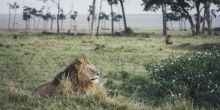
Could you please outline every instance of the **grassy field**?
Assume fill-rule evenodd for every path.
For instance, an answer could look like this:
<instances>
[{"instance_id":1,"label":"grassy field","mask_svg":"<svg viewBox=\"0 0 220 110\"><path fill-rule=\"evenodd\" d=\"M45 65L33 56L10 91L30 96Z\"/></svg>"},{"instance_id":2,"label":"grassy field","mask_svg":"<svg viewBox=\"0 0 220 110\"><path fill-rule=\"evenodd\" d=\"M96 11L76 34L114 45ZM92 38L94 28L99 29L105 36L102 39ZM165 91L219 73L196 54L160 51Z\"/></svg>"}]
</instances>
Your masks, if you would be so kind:
<instances>
[{"instance_id":1,"label":"grassy field","mask_svg":"<svg viewBox=\"0 0 220 110\"><path fill-rule=\"evenodd\" d=\"M143 67L144 64L148 64L159 63L170 56L180 56L192 52L209 50L209 47L214 45L219 47L220 41L220 37L205 37L203 36L191 37L187 34L182 34L177 32L172 33L175 44L172 46L165 45L164 41L164 37L156 33L144 34L139 34L132 37L116 37L102 36L93 38L86 36L77 37L61 35L57 36L49 35L42 35L38 33L23 33L17 32L15 35L8 32L2 32L0 35L0 92L0 110L23 110L42 109L49 110L60 109L71 110L75 109L84 110L111 109L122 109L120 110L132 109L160 110L181 109L182 104L184 106L181 101L172 104L168 102L155 106L142 100L138 100L134 93L128 94L119 88L123 82L122 83L123 77L116 77L122 73L128 73L134 75L146 77L151 73ZM96 95L92 95L88 96L82 95L57 96L46 98L36 97L31 95L34 88L43 83L51 80L56 74L64 69L66 65L67 65L73 61L76 55L81 53L84 53L88 55L92 61L101 72L101 81L107 92L107 97L103 98ZM110 79L112 83L108 83ZM114 84L112 86L108 84Z\"/></svg>"}]
</instances>

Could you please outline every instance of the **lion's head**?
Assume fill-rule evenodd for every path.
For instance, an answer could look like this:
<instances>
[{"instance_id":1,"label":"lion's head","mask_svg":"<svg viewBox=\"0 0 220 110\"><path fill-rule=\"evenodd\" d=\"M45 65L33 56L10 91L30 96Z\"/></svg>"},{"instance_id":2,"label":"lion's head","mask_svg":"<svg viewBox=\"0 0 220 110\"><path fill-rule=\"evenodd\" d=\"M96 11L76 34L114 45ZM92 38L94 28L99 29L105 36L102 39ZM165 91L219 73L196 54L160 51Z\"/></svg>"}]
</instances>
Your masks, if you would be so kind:
<instances>
[{"instance_id":1,"label":"lion's head","mask_svg":"<svg viewBox=\"0 0 220 110\"><path fill-rule=\"evenodd\" d=\"M79 56L81 57L76 58L74 63L77 73L76 71L78 79L76 80L84 82L92 83L94 84L99 83L99 75L100 75L99 71L97 71L96 67L92 64L91 63L88 58L87 56L83 55Z\"/></svg>"}]
</instances>

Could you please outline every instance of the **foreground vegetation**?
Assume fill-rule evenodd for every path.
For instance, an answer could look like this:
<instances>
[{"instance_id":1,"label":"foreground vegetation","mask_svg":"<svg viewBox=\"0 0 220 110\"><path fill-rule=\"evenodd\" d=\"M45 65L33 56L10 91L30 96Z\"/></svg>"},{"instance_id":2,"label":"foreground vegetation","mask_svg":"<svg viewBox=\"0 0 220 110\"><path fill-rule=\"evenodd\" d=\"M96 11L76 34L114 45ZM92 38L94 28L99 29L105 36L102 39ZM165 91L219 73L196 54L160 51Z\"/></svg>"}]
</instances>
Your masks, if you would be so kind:
<instances>
[{"instance_id":1,"label":"foreground vegetation","mask_svg":"<svg viewBox=\"0 0 220 110\"><path fill-rule=\"evenodd\" d=\"M215 48L215 50L219 50L220 46L220 41L219 37L204 37L202 36L192 37L185 35L176 35L173 33L175 44L172 46L166 46L162 36L155 33L144 34L140 34L130 37L115 37L103 36L96 38L91 38L87 36L76 37L63 35L44 35L37 33L19 33L13 34L4 32L0 34L0 81L0 109L72 109L86 109L90 110L103 109L148 109L152 110L156 109L160 110L169 109L192 109L192 106L189 100L184 97L173 98L172 96L166 95L163 101L157 100L165 94L159 94L161 89L149 88L154 86L148 86L152 76L152 73L160 75L160 71L154 71L149 67L153 65L161 64L166 71L170 72L166 66L169 67L169 64L163 64L166 59L172 56L174 57L189 58L184 56L189 53L209 51ZM33 89L44 82L52 79L55 75L57 73L62 70L80 53L86 53L92 60L92 61L101 72L102 83L106 89L107 97L105 97L95 94L89 96L74 94L59 95L48 98L36 97L31 95ZM154 96L158 94L158 98L150 97L151 93L155 93ZM65 94L66 89L60 90ZM171 73L166 73L170 76L173 74ZM158 82L156 78L154 82ZM61 88L65 88L64 84ZM142 87L146 85L146 89Z\"/></svg>"}]
</instances>

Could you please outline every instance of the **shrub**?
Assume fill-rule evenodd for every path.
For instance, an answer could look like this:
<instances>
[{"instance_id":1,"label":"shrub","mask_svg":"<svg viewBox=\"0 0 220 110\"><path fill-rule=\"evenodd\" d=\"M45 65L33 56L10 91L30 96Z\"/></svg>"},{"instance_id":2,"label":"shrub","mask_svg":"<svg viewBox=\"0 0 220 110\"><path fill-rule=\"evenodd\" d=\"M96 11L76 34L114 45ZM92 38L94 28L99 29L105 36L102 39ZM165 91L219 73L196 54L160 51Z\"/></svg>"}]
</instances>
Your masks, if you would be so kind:
<instances>
[{"instance_id":1,"label":"shrub","mask_svg":"<svg viewBox=\"0 0 220 110\"><path fill-rule=\"evenodd\" d=\"M155 65L151 67L152 74L150 75L150 79L155 82L159 85L161 85L159 89L163 91L161 96L160 97L172 96L173 97L177 96L178 97L184 97L193 100L195 105L202 106L207 104L215 107L219 106L220 102L220 86L219 88L220 82L220 56L219 52L213 52L209 53L205 52L204 53L198 52L200 53L187 54L187 55L175 58L171 57L166 60L159 65ZM147 69L149 69L149 66L146 66Z\"/></svg>"},{"instance_id":2,"label":"shrub","mask_svg":"<svg viewBox=\"0 0 220 110\"><path fill-rule=\"evenodd\" d=\"M110 96L114 96L119 94L132 99L132 100L136 100L138 101L156 105L158 105L163 102L167 98L163 98L167 92L163 92L167 90L159 87L161 86L153 82L150 82L149 78L147 76L143 75L135 75L126 71L120 71L118 72L111 72L107 75L104 77L107 77L107 81L105 83L105 87L109 88L108 89L108 95Z\"/></svg>"},{"instance_id":3,"label":"shrub","mask_svg":"<svg viewBox=\"0 0 220 110\"><path fill-rule=\"evenodd\" d=\"M217 27L212 30L214 31L220 31L220 27Z\"/></svg>"},{"instance_id":4,"label":"shrub","mask_svg":"<svg viewBox=\"0 0 220 110\"><path fill-rule=\"evenodd\" d=\"M135 33L134 32L130 27L126 27L128 28L124 31L123 30L121 34L127 36L131 36Z\"/></svg>"}]
</instances>

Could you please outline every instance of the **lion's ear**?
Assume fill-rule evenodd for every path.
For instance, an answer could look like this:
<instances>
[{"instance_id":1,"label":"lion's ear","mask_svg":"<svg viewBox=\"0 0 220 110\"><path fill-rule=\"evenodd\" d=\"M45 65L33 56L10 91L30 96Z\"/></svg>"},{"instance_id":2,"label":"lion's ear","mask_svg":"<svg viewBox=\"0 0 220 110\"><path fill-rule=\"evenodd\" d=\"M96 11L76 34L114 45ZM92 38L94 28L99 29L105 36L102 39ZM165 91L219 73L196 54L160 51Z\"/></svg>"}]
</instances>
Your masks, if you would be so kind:
<instances>
[{"instance_id":1,"label":"lion's ear","mask_svg":"<svg viewBox=\"0 0 220 110\"><path fill-rule=\"evenodd\" d=\"M82 67L86 65L86 64L90 64L90 62L87 56L85 55L82 55L78 56L75 60L75 64L74 62L75 66L75 67L77 71L77 72L81 71Z\"/></svg>"}]
</instances>

